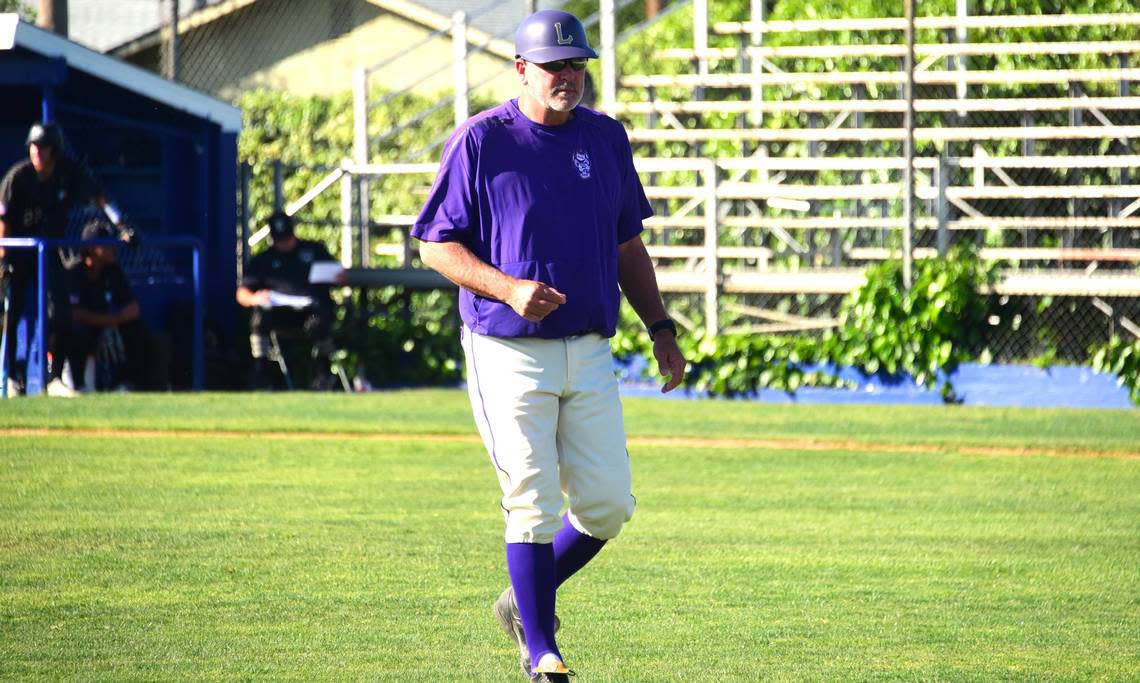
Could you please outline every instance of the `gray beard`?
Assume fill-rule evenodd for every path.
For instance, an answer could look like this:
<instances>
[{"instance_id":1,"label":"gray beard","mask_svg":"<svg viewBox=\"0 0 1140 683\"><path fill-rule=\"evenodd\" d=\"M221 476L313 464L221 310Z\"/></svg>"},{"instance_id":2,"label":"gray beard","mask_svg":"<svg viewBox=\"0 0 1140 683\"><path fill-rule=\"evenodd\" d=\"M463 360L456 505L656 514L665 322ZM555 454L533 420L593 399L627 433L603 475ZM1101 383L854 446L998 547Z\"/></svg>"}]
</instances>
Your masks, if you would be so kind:
<instances>
[{"instance_id":1,"label":"gray beard","mask_svg":"<svg viewBox=\"0 0 1140 683\"><path fill-rule=\"evenodd\" d=\"M554 111L565 112L573 110L581 101L581 93L573 93L573 97L571 101L567 102L563 100L558 99L556 93L551 93L550 97L545 101L546 106Z\"/></svg>"}]
</instances>

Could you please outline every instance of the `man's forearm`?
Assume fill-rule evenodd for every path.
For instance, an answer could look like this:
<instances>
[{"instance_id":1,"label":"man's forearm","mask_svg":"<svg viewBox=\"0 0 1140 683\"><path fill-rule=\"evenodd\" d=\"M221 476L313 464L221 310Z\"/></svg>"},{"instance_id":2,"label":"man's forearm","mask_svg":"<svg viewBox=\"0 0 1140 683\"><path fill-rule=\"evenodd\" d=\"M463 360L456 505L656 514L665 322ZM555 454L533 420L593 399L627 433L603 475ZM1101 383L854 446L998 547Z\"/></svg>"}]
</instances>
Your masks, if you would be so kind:
<instances>
[{"instance_id":1,"label":"man's forearm","mask_svg":"<svg viewBox=\"0 0 1140 683\"><path fill-rule=\"evenodd\" d=\"M239 287L236 292L235 298L240 305L247 308L259 305L261 302L258 298L258 293L246 287Z\"/></svg>"},{"instance_id":2,"label":"man's forearm","mask_svg":"<svg viewBox=\"0 0 1140 683\"><path fill-rule=\"evenodd\" d=\"M72 308L72 320L79 324L92 327L105 328L114 326L118 323L112 314L96 312L81 308Z\"/></svg>"},{"instance_id":3,"label":"man's forearm","mask_svg":"<svg viewBox=\"0 0 1140 683\"><path fill-rule=\"evenodd\" d=\"M545 282L515 278L482 261L464 245L452 242L420 242L420 256L424 263L461 287L482 297L503 302L512 308L518 315L531 322L539 322L561 305L566 303L566 296Z\"/></svg>"},{"instance_id":4,"label":"man's forearm","mask_svg":"<svg viewBox=\"0 0 1140 683\"><path fill-rule=\"evenodd\" d=\"M619 245L618 266L618 277L620 286L627 300L644 324L649 325L667 317L658 286L652 262L639 236Z\"/></svg>"},{"instance_id":5,"label":"man's forearm","mask_svg":"<svg viewBox=\"0 0 1140 683\"><path fill-rule=\"evenodd\" d=\"M514 283L514 279L478 258L464 245L454 242L420 242L420 256L424 264L438 272L454 283L480 296L501 301L507 301Z\"/></svg>"},{"instance_id":6,"label":"man's forearm","mask_svg":"<svg viewBox=\"0 0 1140 683\"><path fill-rule=\"evenodd\" d=\"M121 309L117 315L117 324L121 324L135 321L141 317L141 308L136 300Z\"/></svg>"}]
</instances>

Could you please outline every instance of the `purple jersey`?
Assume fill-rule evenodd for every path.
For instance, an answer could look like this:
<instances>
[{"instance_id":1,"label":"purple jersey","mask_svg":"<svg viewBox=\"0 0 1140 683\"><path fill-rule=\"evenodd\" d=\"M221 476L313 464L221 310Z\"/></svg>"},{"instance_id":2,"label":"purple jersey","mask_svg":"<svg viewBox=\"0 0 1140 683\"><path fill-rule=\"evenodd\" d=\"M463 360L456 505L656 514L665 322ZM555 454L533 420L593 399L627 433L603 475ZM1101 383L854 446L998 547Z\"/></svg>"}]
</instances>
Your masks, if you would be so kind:
<instances>
[{"instance_id":1,"label":"purple jersey","mask_svg":"<svg viewBox=\"0 0 1140 683\"><path fill-rule=\"evenodd\" d=\"M470 119L449 138L434 185L411 234L422 241L462 243L478 257L510 276L547 283L566 295L567 301L539 323L525 320L504 303L461 290L460 310L463 321L474 332L487 336L558 338L591 331L608 337L614 335L620 303L617 276L617 246L642 232L642 219L653 214L635 170L628 139L620 122L583 107L577 107L571 120L561 126L545 126L527 119L514 99Z\"/></svg>"}]
</instances>

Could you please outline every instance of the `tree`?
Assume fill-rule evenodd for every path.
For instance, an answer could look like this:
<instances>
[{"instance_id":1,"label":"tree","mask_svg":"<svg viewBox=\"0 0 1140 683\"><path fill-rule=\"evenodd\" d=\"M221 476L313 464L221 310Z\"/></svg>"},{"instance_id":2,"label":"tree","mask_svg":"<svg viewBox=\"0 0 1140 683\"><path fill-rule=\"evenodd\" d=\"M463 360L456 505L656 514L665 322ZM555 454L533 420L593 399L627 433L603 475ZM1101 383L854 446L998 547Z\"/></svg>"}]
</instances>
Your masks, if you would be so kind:
<instances>
[{"instance_id":1,"label":"tree","mask_svg":"<svg viewBox=\"0 0 1140 683\"><path fill-rule=\"evenodd\" d=\"M28 6L20 0L0 0L0 13L17 12L24 21L33 22L35 18L35 13L34 9Z\"/></svg>"}]
</instances>

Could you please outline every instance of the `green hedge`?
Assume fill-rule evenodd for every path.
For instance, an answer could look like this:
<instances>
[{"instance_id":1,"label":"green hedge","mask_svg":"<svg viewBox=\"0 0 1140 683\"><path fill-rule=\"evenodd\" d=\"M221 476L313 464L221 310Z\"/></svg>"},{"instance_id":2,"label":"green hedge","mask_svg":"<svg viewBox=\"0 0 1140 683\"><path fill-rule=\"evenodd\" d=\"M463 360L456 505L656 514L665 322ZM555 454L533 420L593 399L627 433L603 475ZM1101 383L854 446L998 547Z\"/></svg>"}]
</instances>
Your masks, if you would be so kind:
<instances>
[{"instance_id":1,"label":"green hedge","mask_svg":"<svg viewBox=\"0 0 1140 683\"><path fill-rule=\"evenodd\" d=\"M681 336L680 341L692 365L686 386L699 392L722 396L748 396L762 389L775 389L793 393L804 386L825 387L844 386L844 381L824 370L805 371L805 365L856 369L867 375L908 376L919 386L938 387L945 401L957 400L949 377L960 363L977 358L985 344L986 319L994 302L982 289L994 280L992 270L983 264L972 249L962 247L951 252L947 258L916 261L913 287L904 289L901 263L892 260L868 269L864 284L842 301L835 329L820 335L778 335L724 334L708 339L700 329ZM614 342L615 354L622 355L649 352L643 329L633 316L628 313Z\"/></svg>"},{"instance_id":2,"label":"green hedge","mask_svg":"<svg viewBox=\"0 0 1140 683\"><path fill-rule=\"evenodd\" d=\"M1114 334L1107 343L1092 349L1092 367L1098 371L1117 375L1119 385L1127 387L1130 399L1135 405L1140 405L1140 339L1133 338L1129 340L1125 340Z\"/></svg>"}]
</instances>

